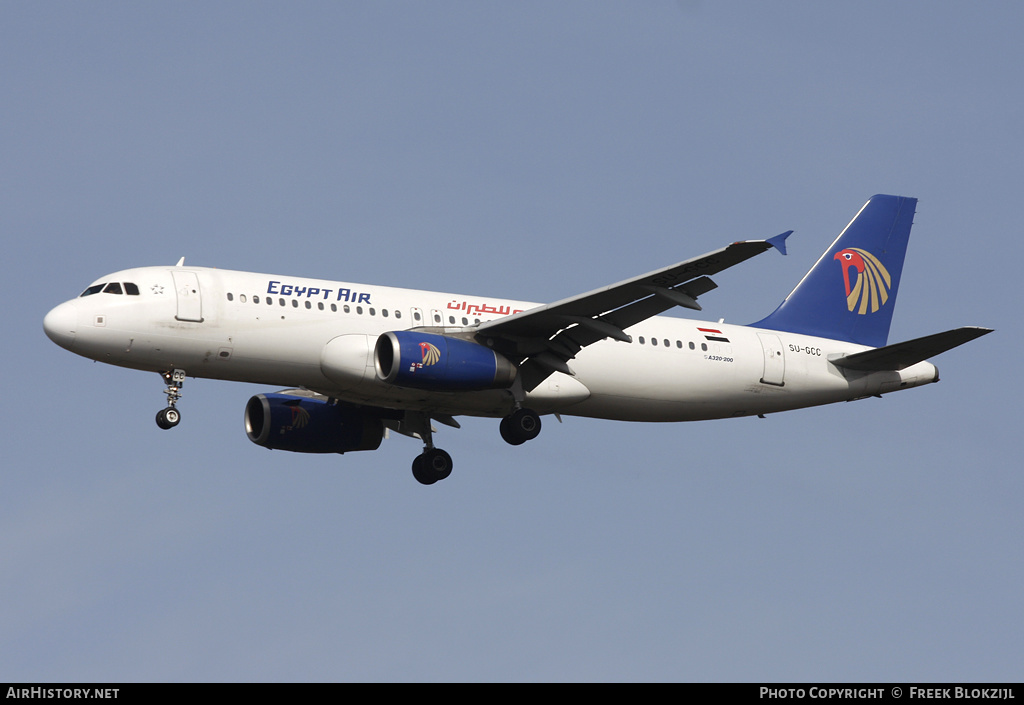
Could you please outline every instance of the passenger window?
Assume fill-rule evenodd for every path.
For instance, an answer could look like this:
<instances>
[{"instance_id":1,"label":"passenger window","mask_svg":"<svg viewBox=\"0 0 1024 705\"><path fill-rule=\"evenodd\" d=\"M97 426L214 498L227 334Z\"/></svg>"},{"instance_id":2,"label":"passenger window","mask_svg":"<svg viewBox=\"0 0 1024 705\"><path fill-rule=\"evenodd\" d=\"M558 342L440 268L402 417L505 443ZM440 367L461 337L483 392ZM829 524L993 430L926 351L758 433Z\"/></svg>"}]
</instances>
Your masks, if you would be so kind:
<instances>
[{"instance_id":1,"label":"passenger window","mask_svg":"<svg viewBox=\"0 0 1024 705\"><path fill-rule=\"evenodd\" d=\"M324 310L324 306L323 302L318 302L318 309L322 311Z\"/></svg>"},{"instance_id":2,"label":"passenger window","mask_svg":"<svg viewBox=\"0 0 1024 705\"><path fill-rule=\"evenodd\" d=\"M246 303L246 296L247 295L243 294L239 296L239 299L241 303Z\"/></svg>"},{"instance_id":3,"label":"passenger window","mask_svg":"<svg viewBox=\"0 0 1024 705\"><path fill-rule=\"evenodd\" d=\"M253 295L253 298L252 296L253 303L258 304L260 303L260 299L258 295Z\"/></svg>"},{"instance_id":4,"label":"passenger window","mask_svg":"<svg viewBox=\"0 0 1024 705\"><path fill-rule=\"evenodd\" d=\"M397 310L396 309L394 316L399 319L401 318L401 312Z\"/></svg>"},{"instance_id":5,"label":"passenger window","mask_svg":"<svg viewBox=\"0 0 1024 705\"><path fill-rule=\"evenodd\" d=\"M80 296L84 297L92 295L101 292L106 284L101 283L88 287Z\"/></svg>"},{"instance_id":6,"label":"passenger window","mask_svg":"<svg viewBox=\"0 0 1024 705\"><path fill-rule=\"evenodd\" d=\"M387 309L382 309L381 313L383 317L388 317L389 315L389 313Z\"/></svg>"},{"instance_id":7,"label":"passenger window","mask_svg":"<svg viewBox=\"0 0 1024 705\"><path fill-rule=\"evenodd\" d=\"M113 282L108 284L103 290L103 293L115 294L120 295L123 293L120 283Z\"/></svg>"},{"instance_id":8,"label":"passenger window","mask_svg":"<svg viewBox=\"0 0 1024 705\"><path fill-rule=\"evenodd\" d=\"M310 309L311 309L312 306L310 301L306 300L308 301L305 301L305 308Z\"/></svg>"},{"instance_id":9,"label":"passenger window","mask_svg":"<svg viewBox=\"0 0 1024 705\"><path fill-rule=\"evenodd\" d=\"M645 338L642 336L641 335L638 339L640 345L641 343L641 345L645 344Z\"/></svg>"},{"instance_id":10,"label":"passenger window","mask_svg":"<svg viewBox=\"0 0 1024 705\"><path fill-rule=\"evenodd\" d=\"M229 292L228 294L227 292L227 300L229 301L233 301L233 294Z\"/></svg>"},{"instance_id":11,"label":"passenger window","mask_svg":"<svg viewBox=\"0 0 1024 705\"><path fill-rule=\"evenodd\" d=\"M129 295L140 295L139 289L137 285L133 283L124 283L125 293Z\"/></svg>"}]
</instances>

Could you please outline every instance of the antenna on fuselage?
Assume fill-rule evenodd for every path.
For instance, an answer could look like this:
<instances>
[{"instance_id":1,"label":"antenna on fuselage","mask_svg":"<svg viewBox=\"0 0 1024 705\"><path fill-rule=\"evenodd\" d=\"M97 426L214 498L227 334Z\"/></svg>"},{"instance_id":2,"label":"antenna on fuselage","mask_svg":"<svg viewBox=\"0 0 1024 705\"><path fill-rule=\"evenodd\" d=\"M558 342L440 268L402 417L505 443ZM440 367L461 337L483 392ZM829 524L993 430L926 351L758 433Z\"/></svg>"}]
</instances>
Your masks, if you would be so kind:
<instances>
[{"instance_id":1,"label":"antenna on fuselage","mask_svg":"<svg viewBox=\"0 0 1024 705\"><path fill-rule=\"evenodd\" d=\"M179 260L175 266L178 267L183 267L184 265L185 258L184 256L179 259Z\"/></svg>"}]
</instances>

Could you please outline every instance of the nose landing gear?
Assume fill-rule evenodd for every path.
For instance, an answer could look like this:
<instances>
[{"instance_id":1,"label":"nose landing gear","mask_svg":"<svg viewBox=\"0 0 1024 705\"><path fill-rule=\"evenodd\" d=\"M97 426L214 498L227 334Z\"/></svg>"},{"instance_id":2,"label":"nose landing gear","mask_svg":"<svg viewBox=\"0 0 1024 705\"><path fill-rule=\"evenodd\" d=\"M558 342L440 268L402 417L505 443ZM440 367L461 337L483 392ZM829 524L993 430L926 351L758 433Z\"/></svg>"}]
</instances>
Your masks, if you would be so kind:
<instances>
[{"instance_id":1,"label":"nose landing gear","mask_svg":"<svg viewBox=\"0 0 1024 705\"><path fill-rule=\"evenodd\" d=\"M161 373L166 385L165 393L168 401L168 406L157 413L156 422L159 427L166 430L175 427L180 422L181 416L176 407L176 403L182 396L180 390L184 383L186 374L183 369L176 369L170 372Z\"/></svg>"}]
</instances>

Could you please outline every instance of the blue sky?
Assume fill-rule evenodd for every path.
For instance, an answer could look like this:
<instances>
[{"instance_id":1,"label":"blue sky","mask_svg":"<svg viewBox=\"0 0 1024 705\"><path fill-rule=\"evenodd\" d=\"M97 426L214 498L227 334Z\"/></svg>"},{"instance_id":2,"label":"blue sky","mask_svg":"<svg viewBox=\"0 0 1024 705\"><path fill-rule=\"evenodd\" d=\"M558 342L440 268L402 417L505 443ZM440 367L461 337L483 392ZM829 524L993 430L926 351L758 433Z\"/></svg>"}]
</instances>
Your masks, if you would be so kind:
<instances>
[{"instance_id":1,"label":"blue sky","mask_svg":"<svg viewBox=\"0 0 1024 705\"><path fill-rule=\"evenodd\" d=\"M0 224L8 332L3 341L4 467L0 484L0 681L382 680L1019 681L1024 654L1022 481L1018 448L1020 193L1024 184L1021 5L1010 3L651 2L0 3ZM457 463L451 479L426 489L410 477L417 442L394 437L374 453L324 457L265 451L246 440L242 425L243 404L262 387L189 379L184 389L182 426L162 433L152 420L164 401L159 377L93 363L54 346L41 332L43 314L106 272L186 259L192 264L543 301L560 299L744 239L795 229L786 258L770 253L715 277L721 288L702 298L706 320L755 321L771 311L874 192L920 198L890 341L903 340L962 325L988 325L998 332L936 359L943 383L887 397L754 419L669 425L550 419L538 440L514 449L500 440L496 421L470 419L436 437Z\"/></svg>"}]
</instances>

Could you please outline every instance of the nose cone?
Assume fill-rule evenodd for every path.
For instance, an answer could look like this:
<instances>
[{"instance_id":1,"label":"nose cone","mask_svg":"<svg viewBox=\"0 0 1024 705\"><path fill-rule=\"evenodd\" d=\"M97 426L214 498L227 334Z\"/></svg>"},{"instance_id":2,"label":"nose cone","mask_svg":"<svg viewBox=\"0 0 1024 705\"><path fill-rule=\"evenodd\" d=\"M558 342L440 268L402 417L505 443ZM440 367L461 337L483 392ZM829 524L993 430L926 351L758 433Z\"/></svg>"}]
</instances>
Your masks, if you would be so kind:
<instances>
[{"instance_id":1,"label":"nose cone","mask_svg":"<svg viewBox=\"0 0 1024 705\"><path fill-rule=\"evenodd\" d=\"M73 348L78 322L78 313L75 301L70 301L61 304L51 310L44 318L43 325L45 333L53 342L62 347L69 350Z\"/></svg>"}]
</instances>

